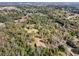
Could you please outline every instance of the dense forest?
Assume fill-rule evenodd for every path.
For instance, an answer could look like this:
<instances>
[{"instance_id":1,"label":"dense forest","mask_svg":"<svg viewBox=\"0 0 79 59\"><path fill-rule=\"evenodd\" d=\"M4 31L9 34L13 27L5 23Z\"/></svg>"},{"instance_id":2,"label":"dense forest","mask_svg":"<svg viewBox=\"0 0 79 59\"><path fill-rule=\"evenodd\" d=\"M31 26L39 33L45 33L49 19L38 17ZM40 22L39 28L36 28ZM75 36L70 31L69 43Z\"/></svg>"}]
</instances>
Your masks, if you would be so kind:
<instances>
[{"instance_id":1,"label":"dense forest","mask_svg":"<svg viewBox=\"0 0 79 59\"><path fill-rule=\"evenodd\" d=\"M67 7L63 6L65 7L51 6L0 6L0 55L3 56L72 56L79 55L79 11L78 11L79 9L74 7Z\"/></svg>"}]
</instances>

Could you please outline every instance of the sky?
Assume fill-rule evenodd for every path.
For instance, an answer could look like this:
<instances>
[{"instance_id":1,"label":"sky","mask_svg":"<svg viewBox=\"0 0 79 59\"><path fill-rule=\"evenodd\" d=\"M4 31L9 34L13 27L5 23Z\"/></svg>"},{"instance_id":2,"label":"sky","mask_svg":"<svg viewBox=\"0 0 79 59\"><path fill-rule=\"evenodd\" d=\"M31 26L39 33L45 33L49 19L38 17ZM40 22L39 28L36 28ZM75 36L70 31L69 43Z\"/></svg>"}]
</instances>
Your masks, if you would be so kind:
<instances>
[{"instance_id":1,"label":"sky","mask_svg":"<svg viewBox=\"0 0 79 59\"><path fill-rule=\"evenodd\" d=\"M79 2L79 0L0 0L0 2Z\"/></svg>"}]
</instances>

